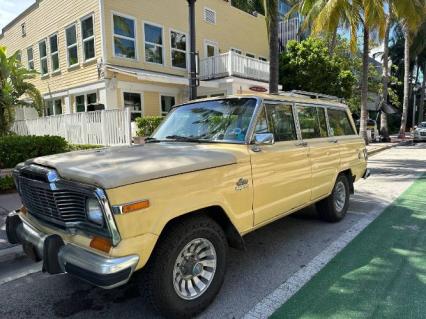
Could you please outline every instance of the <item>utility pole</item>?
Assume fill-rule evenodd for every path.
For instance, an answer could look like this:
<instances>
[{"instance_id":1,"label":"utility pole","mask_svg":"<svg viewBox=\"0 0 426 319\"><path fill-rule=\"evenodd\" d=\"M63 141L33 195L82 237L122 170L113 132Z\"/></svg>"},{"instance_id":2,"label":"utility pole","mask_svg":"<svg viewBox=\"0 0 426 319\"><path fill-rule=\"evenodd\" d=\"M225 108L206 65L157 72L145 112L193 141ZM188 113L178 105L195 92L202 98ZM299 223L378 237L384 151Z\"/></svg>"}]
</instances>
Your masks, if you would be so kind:
<instances>
[{"instance_id":1,"label":"utility pole","mask_svg":"<svg viewBox=\"0 0 426 319\"><path fill-rule=\"evenodd\" d=\"M197 98L197 81L196 58L196 41L195 18L195 4L196 0L187 0L189 7L189 22L190 44L190 69L189 86L190 90L189 99L193 100Z\"/></svg>"}]
</instances>

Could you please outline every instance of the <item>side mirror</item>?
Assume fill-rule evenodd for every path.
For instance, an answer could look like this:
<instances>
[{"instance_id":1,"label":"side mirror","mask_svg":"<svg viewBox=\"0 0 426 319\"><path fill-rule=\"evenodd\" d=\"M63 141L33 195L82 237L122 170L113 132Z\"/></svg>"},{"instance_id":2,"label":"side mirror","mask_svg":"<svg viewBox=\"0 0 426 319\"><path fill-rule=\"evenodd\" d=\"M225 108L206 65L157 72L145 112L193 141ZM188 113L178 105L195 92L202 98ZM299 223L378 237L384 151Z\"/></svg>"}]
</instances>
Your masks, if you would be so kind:
<instances>
[{"instance_id":1,"label":"side mirror","mask_svg":"<svg viewBox=\"0 0 426 319\"><path fill-rule=\"evenodd\" d=\"M271 133L259 133L254 135L254 144L257 145L273 145L275 142L274 135Z\"/></svg>"}]
</instances>

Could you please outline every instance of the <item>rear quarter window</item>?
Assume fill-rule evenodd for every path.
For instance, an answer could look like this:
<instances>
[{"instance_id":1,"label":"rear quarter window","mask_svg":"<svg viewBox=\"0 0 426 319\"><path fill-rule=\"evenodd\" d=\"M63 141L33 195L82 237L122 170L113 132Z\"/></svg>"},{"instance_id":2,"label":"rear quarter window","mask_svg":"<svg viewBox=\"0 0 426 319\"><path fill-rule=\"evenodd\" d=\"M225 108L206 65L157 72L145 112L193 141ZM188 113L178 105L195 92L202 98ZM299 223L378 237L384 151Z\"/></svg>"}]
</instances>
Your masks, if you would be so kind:
<instances>
[{"instance_id":1,"label":"rear quarter window","mask_svg":"<svg viewBox=\"0 0 426 319\"><path fill-rule=\"evenodd\" d=\"M334 136L352 135L356 134L356 133L349 119L349 115L348 114L345 110L329 109L327 111L328 115L331 132L331 135Z\"/></svg>"}]
</instances>

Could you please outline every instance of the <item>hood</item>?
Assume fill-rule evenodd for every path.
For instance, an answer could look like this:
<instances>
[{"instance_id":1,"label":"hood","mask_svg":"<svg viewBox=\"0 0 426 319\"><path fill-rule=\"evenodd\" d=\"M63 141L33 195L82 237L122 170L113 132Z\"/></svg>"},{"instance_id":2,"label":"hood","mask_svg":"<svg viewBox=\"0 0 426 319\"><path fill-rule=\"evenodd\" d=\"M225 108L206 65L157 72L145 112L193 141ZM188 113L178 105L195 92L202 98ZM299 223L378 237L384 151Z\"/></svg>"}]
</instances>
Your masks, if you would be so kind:
<instances>
[{"instance_id":1,"label":"hood","mask_svg":"<svg viewBox=\"0 0 426 319\"><path fill-rule=\"evenodd\" d=\"M227 165L235 164L237 160L236 154L230 150L214 148L211 144L163 143L159 144L152 143L144 145L112 147L95 150L73 152L36 158L26 162L26 164L36 164L56 169L59 175L65 179L97 186L108 189L130 184L169 176Z\"/></svg>"}]
</instances>

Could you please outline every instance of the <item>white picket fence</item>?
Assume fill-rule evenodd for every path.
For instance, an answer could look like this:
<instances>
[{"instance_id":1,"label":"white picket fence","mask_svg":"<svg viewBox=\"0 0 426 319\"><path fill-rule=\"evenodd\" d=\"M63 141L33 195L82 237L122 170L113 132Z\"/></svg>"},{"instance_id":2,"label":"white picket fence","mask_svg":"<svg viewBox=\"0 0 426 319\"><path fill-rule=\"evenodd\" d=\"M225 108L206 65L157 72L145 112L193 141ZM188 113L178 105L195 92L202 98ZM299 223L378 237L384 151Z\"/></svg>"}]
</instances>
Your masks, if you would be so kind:
<instances>
[{"instance_id":1,"label":"white picket fence","mask_svg":"<svg viewBox=\"0 0 426 319\"><path fill-rule=\"evenodd\" d=\"M76 144L107 145L118 145L131 144L132 136L130 109L126 108L125 110L106 110L83 113L66 114L39 118L31 120L15 121L11 130L17 134L25 136L30 135L36 135L40 136L47 135L54 135L64 137L69 143Z\"/></svg>"}]
</instances>

